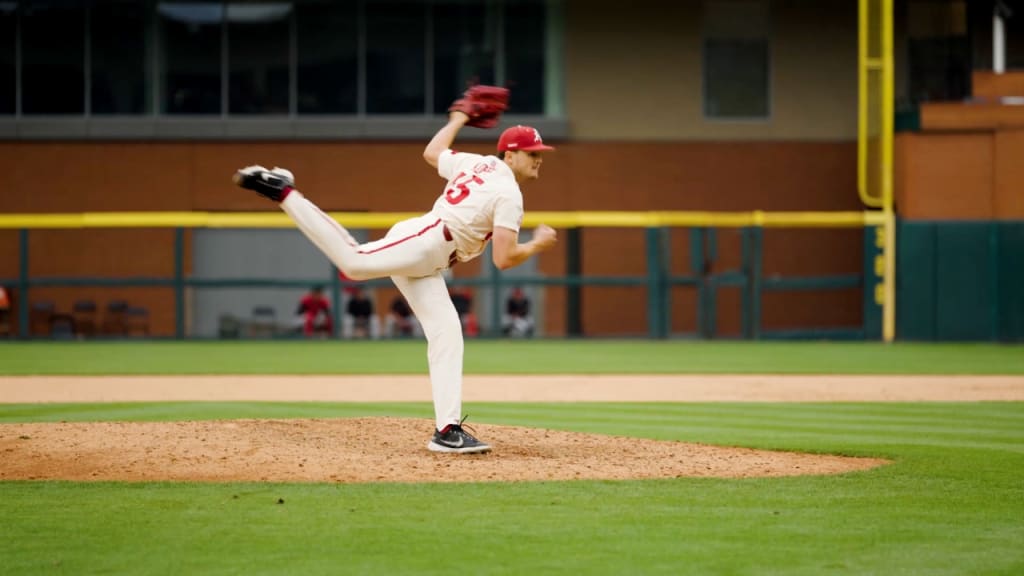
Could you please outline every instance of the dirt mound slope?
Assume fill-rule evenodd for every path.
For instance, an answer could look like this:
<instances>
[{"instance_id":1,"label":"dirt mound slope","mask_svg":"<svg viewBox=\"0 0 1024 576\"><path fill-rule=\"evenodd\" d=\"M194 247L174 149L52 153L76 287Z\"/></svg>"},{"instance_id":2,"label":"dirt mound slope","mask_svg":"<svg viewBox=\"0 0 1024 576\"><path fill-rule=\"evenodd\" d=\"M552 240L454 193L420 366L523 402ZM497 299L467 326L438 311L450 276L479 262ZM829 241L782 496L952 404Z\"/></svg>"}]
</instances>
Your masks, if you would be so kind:
<instances>
[{"instance_id":1,"label":"dirt mound slope","mask_svg":"<svg viewBox=\"0 0 1024 576\"><path fill-rule=\"evenodd\" d=\"M887 460L771 451L483 424L475 426L478 437L492 444L494 452L481 455L434 454L425 449L434 423L430 420L395 418L228 420L220 421L47 423L0 424L0 480L53 479L97 481L322 482L353 483L382 482L462 482L699 477L744 478L835 474L877 467Z\"/></svg>"}]
</instances>

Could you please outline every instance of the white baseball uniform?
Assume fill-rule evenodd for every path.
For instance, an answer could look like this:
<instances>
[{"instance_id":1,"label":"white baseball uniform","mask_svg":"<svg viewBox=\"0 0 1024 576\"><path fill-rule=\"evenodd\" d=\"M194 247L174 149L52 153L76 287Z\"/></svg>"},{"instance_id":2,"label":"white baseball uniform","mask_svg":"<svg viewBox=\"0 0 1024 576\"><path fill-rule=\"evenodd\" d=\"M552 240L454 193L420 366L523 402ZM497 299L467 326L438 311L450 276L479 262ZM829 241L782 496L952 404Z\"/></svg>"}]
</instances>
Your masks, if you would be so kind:
<instances>
[{"instance_id":1,"label":"white baseball uniform","mask_svg":"<svg viewBox=\"0 0 1024 576\"><path fill-rule=\"evenodd\" d=\"M519 231L523 215L522 195L511 169L499 158L445 150L438 159L438 173L449 182L429 213L396 223L382 239L360 245L344 227L329 217L295 189L279 204L307 237L350 279L365 280L389 276L406 299L421 325L428 342L428 361L437 429L460 422L462 414L462 380L464 344L460 320L450 297L442 272L457 261L469 261L483 252L495 226Z\"/></svg>"}]
</instances>

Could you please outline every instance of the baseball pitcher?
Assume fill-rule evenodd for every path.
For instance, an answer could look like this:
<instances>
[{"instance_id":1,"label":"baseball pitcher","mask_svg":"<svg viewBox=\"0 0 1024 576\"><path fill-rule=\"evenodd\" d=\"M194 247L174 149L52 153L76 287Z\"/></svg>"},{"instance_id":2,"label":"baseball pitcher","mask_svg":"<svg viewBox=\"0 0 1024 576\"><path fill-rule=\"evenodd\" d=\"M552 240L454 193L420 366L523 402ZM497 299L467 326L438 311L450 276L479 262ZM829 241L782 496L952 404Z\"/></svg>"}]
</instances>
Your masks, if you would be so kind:
<instances>
[{"instance_id":1,"label":"baseball pitcher","mask_svg":"<svg viewBox=\"0 0 1024 576\"><path fill-rule=\"evenodd\" d=\"M429 213L395 224L382 239L360 245L342 225L330 218L296 189L292 173L282 168L247 167L235 173L234 182L242 188L252 190L278 203L303 233L348 277L357 281L389 276L406 299L420 323L428 343L428 361L435 416L435 430L426 448L437 453L485 453L492 449L463 428L462 395L464 341L460 320L450 297L442 272L457 262L469 261L481 254L490 240L494 264L501 270L513 267L556 244L556 232L548 225L539 224L529 242L518 241L524 210L520 184L538 178L543 152L554 148L544 144L538 130L525 126L510 127L501 134L497 146L498 157L456 152L450 148L463 126L492 128L507 108L508 89L489 86L474 86L450 106L448 123L437 132L424 149L423 158L448 182Z\"/></svg>"}]
</instances>

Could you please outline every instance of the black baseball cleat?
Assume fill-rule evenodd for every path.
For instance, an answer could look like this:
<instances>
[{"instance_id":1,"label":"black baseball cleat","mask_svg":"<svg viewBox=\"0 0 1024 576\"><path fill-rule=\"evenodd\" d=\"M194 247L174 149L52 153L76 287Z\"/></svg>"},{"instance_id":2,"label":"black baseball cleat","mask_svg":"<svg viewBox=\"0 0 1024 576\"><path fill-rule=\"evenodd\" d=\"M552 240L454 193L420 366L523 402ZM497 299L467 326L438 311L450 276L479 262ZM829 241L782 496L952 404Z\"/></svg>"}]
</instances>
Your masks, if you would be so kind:
<instances>
[{"instance_id":1,"label":"black baseball cleat","mask_svg":"<svg viewBox=\"0 0 1024 576\"><path fill-rule=\"evenodd\" d=\"M272 170L268 170L262 166L252 165L237 171L233 178L234 183L241 187L255 192L276 202L280 202L294 187L294 175L286 169L276 167Z\"/></svg>"},{"instance_id":2,"label":"black baseball cleat","mask_svg":"<svg viewBox=\"0 0 1024 576\"><path fill-rule=\"evenodd\" d=\"M432 439L427 446L428 450L435 452L452 453L485 453L491 451L491 446L479 440L464 429L461 424L449 424L444 429L435 431Z\"/></svg>"}]
</instances>

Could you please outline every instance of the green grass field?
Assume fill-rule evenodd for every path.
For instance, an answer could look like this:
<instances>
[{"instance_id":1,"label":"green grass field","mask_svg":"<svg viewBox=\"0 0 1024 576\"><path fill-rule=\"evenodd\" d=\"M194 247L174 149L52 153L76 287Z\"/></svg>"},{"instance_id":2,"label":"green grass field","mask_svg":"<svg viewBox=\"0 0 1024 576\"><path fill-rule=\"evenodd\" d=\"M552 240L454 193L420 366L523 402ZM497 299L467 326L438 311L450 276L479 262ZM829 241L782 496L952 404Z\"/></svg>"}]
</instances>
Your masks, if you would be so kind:
<instances>
[{"instance_id":1,"label":"green grass field","mask_svg":"<svg viewBox=\"0 0 1024 576\"><path fill-rule=\"evenodd\" d=\"M0 482L0 574L1019 574L1024 573L1024 402L972 402L968 403L766 404L762 403L472 404L466 407L476 421L692 442L891 458L895 463L866 472L823 477L457 484L233 484ZM489 341L468 344L466 371L476 373L837 373L1024 374L1024 348L1019 346L883 345L863 343L514 342ZM0 374L305 373L407 373L424 371L423 343L202 343L0 344ZM427 404L221 403L0 405L0 422L76 420L166 420L273 417L427 416Z\"/></svg>"},{"instance_id":2,"label":"green grass field","mask_svg":"<svg viewBox=\"0 0 1024 576\"><path fill-rule=\"evenodd\" d=\"M465 371L471 374L588 374L633 373L661 374L694 373L754 374L759 373L850 374L1024 374L1024 346L977 344L885 344L856 342L758 342L630 341L480 340L466 342ZM254 342L126 342L0 343L0 374L13 375L42 374L396 374L425 373L426 344L422 341L305 342L289 340Z\"/></svg>"}]
</instances>

